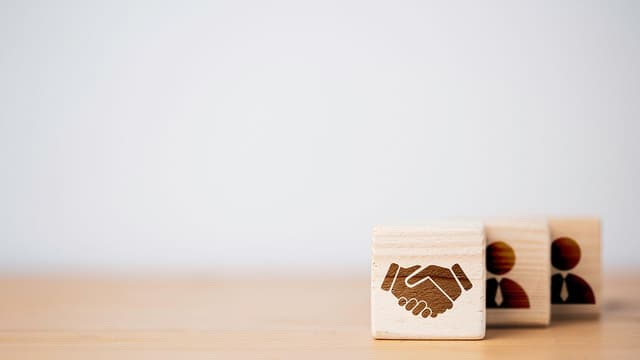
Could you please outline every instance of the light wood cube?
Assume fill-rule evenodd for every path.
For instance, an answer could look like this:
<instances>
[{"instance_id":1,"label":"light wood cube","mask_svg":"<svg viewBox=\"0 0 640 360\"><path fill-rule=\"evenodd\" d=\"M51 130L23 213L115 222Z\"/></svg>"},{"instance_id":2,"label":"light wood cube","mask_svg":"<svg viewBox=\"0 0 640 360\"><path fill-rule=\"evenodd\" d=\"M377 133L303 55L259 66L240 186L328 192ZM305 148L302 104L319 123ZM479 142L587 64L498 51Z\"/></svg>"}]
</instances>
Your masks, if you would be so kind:
<instances>
[{"instance_id":1,"label":"light wood cube","mask_svg":"<svg viewBox=\"0 0 640 360\"><path fill-rule=\"evenodd\" d=\"M374 229L372 249L371 308L372 335L379 339L482 339L485 333L485 237L481 222L457 222L421 227L378 227Z\"/></svg>"},{"instance_id":2,"label":"light wood cube","mask_svg":"<svg viewBox=\"0 0 640 360\"><path fill-rule=\"evenodd\" d=\"M554 217L549 219L549 223L552 240L551 247L551 263L552 267L551 290L552 317L572 316L595 316L599 314L601 295L601 227L599 218L579 217Z\"/></svg>"},{"instance_id":3,"label":"light wood cube","mask_svg":"<svg viewBox=\"0 0 640 360\"><path fill-rule=\"evenodd\" d=\"M484 221L487 240L486 258L487 274L487 325L548 325L550 320L550 237L547 221L543 219L531 219L502 218L498 219L488 219Z\"/></svg>"}]
</instances>

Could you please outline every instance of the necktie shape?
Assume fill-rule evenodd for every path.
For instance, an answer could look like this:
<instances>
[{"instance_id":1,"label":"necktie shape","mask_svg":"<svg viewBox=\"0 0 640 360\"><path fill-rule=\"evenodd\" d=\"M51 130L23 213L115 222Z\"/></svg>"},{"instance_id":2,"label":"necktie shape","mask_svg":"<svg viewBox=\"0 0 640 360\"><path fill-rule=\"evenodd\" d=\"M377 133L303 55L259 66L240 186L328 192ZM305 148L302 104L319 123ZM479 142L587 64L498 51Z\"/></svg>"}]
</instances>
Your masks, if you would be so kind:
<instances>
[{"instance_id":1,"label":"necktie shape","mask_svg":"<svg viewBox=\"0 0 640 360\"><path fill-rule=\"evenodd\" d=\"M501 291L500 281L502 280L498 280L497 288L495 298L495 302L498 307L500 307L503 301L502 290Z\"/></svg>"},{"instance_id":2,"label":"necktie shape","mask_svg":"<svg viewBox=\"0 0 640 360\"><path fill-rule=\"evenodd\" d=\"M564 275L562 278L562 285L560 293L560 297L564 303L566 301L569 295L568 292L566 278Z\"/></svg>"}]
</instances>

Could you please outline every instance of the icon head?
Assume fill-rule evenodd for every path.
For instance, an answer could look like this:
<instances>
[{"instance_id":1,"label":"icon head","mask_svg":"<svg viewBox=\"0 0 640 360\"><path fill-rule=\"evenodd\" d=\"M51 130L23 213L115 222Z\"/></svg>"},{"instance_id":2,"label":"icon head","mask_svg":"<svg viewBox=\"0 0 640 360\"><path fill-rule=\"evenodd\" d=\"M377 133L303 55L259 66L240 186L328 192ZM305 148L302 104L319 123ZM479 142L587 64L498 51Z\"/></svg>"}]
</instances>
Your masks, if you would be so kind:
<instances>
[{"instance_id":1,"label":"icon head","mask_svg":"<svg viewBox=\"0 0 640 360\"><path fill-rule=\"evenodd\" d=\"M568 237L561 237L554 240L551 246L551 262L554 267L560 270L571 270L577 265L580 260L581 254L580 248L576 241Z\"/></svg>"},{"instance_id":2,"label":"icon head","mask_svg":"<svg viewBox=\"0 0 640 360\"><path fill-rule=\"evenodd\" d=\"M499 276L505 274L511 270L515 263L515 253L511 246L506 243L501 241L497 241L488 245L486 249L486 266L488 271Z\"/></svg>"}]
</instances>

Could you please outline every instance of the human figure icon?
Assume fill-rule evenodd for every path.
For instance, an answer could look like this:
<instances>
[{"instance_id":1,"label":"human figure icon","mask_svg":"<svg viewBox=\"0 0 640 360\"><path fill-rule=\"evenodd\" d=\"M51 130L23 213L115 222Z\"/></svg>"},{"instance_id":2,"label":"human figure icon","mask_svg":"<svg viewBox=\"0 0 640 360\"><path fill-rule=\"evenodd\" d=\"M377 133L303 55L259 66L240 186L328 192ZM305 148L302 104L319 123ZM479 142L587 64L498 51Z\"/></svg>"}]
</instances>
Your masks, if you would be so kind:
<instances>
[{"instance_id":1,"label":"human figure icon","mask_svg":"<svg viewBox=\"0 0 640 360\"><path fill-rule=\"evenodd\" d=\"M524 289L515 281L505 277L496 277L487 279L486 288L486 308L530 308L529 299ZM486 266L488 271L493 274L499 276L507 274L514 266L516 257L513 248L506 243L501 241L496 241L487 246L486 253Z\"/></svg>"},{"instance_id":2,"label":"human figure icon","mask_svg":"<svg viewBox=\"0 0 640 360\"><path fill-rule=\"evenodd\" d=\"M574 269L579 262L581 257L581 250L576 241L568 237L561 237L554 240L551 247L551 261L553 266L562 272L553 275L551 278L551 302L554 304L595 304L595 296L591 287L585 280L578 276L567 271Z\"/></svg>"}]
</instances>

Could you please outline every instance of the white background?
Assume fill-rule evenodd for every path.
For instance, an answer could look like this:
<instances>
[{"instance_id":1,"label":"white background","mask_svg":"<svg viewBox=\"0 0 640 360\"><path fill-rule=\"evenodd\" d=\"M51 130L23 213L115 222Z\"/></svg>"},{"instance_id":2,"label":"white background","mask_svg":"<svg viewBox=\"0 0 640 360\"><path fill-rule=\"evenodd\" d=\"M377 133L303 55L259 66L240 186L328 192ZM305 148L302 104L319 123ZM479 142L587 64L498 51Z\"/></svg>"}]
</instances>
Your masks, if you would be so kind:
<instances>
[{"instance_id":1,"label":"white background","mask_svg":"<svg viewBox=\"0 0 640 360\"><path fill-rule=\"evenodd\" d=\"M246 271L273 269L369 269L371 228L376 224L409 224L456 216L528 214L599 214L604 219L604 259L606 268L634 265L640 258L640 191L640 2L628 1L442 1L225 1L116 1L0 1L0 271L170 269L204 269Z\"/></svg>"}]
</instances>

